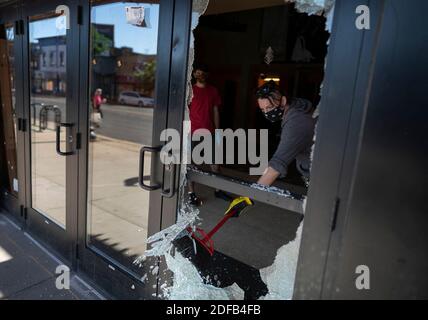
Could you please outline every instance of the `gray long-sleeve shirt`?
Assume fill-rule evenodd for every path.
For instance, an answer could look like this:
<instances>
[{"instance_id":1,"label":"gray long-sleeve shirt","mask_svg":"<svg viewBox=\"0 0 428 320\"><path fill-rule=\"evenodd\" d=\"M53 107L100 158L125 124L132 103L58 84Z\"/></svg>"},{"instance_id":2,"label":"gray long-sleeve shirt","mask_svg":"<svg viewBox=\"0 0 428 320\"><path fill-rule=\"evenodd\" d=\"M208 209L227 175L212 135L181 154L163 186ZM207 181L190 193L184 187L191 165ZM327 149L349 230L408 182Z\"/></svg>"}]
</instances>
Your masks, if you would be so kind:
<instances>
[{"instance_id":1,"label":"gray long-sleeve shirt","mask_svg":"<svg viewBox=\"0 0 428 320\"><path fill-rule=\"evenodd\" d=\"M288 165L295 159L296 159L297 168L302 175L308 178L310 173L310 161L311 149L313 142L314 130L316 121L312 116L312 103L304 99L296 98L291 101L289 110L284 117L282 123L281 139L276 151L268 165L280 173L280 177L286 177Z\"/></svg>"}]
</instances>

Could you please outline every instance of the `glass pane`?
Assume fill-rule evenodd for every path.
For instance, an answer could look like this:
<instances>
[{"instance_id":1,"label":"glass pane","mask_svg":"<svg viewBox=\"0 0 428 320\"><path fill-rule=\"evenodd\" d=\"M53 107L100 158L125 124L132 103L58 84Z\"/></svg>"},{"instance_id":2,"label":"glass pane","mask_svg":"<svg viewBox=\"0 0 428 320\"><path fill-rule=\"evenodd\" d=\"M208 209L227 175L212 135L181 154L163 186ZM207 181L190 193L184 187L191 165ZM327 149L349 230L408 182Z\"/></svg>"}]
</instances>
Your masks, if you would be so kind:
<instances>
[{"instance_id":1,"label":"glass pane","mask_svg":"<svg viewBox=\"0 0 428 320\"><path fill-rule=\"evenodd\" d=\"M90 127L88 209L88 240L91 245L103 251L117 261L128 267L132 267L133 260L145 251L149 208L149 193L138 186L139 150L143 145L151 145L153 120L159 5L133 2L129 3L105 1L109 3L93 6L91 13L91 84ZM147 153L145 161L145 176L149 177L151 156ZM130 19L131 14L137 17L144 12L144 20Z\"/></svg>"},{"instance_id":2,"label":"glass pane","mask_svg":"<svg viewBox=\"0 0 428 320\"><path fill-rule=\"evenodd\" d=\"M3 123L3 133L6 156L8 180L5 183L8 191L17 196L18 189L17 162L17 157L16 152L17 148L16 131L17 129L16 124L15 79L15 67L14 44L14 28L12 24L6 24L4 28L0 25L0 93L2 102L1 115Z\"/></svg>"},{"instance_id":3,"label":"glass pane","mask_svg":"<svg viewBox=\"0 0 428 320\"><path fill-rule=\"evenodd\" d=\"M29 29L30 76L31 130L32 207L65 228L66 206L66 159L56 153L56 137L55 133L56 123L65 122L66 118L66 48L67 44L66 31L57 21L56 16L47 15L43 17L30 18ZM61 135L64 140L64 131ZM66 146L62 145L62 151Z\"/></svg>"}]
</instances>

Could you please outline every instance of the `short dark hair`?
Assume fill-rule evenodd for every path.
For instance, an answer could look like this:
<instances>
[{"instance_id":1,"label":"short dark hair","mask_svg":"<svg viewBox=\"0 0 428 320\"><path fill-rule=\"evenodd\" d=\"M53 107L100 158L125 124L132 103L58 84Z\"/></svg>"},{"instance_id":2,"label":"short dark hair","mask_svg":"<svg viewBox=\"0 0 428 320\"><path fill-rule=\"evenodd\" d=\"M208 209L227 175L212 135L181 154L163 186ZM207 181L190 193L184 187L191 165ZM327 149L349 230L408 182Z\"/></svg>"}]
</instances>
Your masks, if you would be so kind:
<instances>
[{"instance_id":1,"label":"short dark hair","mask_svg":"<svg viewBox=\"0 0 428 320\"><path fill-rule=\"evenodd\" d=\"M209 69L207 65L205 64L195 64L193 70L194 73L196 70L200 70L206 73L209 73Z\"/></svg>"},{"instance_id":2,"label":"short dark hair","mask_svg":"<svg viewBox=\"0 0 428 320\"><path fill-rule=\"evenodd\" d=\"M280 100L282 96L284 96L279 87L273 80L270 81L264 84L257 89L256 94L257 98L262 99L269 99Z\"/></svg>"}]
</instances>

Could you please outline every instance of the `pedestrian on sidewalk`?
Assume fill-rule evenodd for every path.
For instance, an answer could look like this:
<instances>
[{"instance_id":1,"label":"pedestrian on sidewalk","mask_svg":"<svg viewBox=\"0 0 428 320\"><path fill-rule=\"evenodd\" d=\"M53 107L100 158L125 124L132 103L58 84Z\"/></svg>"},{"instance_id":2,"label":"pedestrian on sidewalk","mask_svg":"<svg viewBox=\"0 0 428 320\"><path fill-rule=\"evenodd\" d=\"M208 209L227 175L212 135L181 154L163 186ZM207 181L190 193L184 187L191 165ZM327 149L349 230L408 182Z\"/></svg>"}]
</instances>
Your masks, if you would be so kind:
<instances>
[{"instance_id":1,"label":"pedestrian on sidewalk","mask_svg":"<svg viewBox=\"0 0 428 320\"><path fill-rule=\"evenodd\" d=\"M91 120L90 133L90 137L93 141L96 138L95 127L99 128L102 119L103 117L102 109L101 108L102 104L104 104L108 101L106 99L102 97L102 90L103 89L100 88L96 89L92 100L92 111Z\"/></svg>"},{"instance_id":2,"label":"pedestrian on sidewalk","mask_svg":"<svg viewBox=\"0 0 428 320\"><path fill-rule=\"evenodd\" d=\"M107 101L106 99L102 97L102 89L98 88L95 92L94 94L93 101L93 106L94 112L96 112L100 114L101 116L102 119L103 117L103 115L101 107L103 103L104 105Z\"/></svg>"}]
</instances>

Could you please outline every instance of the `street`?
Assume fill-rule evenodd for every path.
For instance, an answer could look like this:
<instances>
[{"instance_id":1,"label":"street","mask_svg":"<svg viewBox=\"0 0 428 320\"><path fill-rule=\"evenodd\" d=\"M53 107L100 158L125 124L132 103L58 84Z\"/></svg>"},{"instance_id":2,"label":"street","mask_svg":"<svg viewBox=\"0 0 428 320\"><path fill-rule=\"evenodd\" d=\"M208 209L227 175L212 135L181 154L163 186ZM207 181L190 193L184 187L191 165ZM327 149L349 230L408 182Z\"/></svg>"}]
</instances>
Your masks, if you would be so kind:
<instances>
[{"instance_id":1,"label":"street","mask_svg":"<svg viewBox=\"0 0 428 320\"><path fill-rule=\"evenodd\" d=\"M113 104L105 104L102 106L103 118L100 127L96 129L96 133L107 137L137 143L143 145L151 145L152 143L153 108L141 108L134 106L129 106ZM59 97L33 97L32 102L35 103L43 103L46 105L56 105L61 111L61 121L66 123L65 106L65 98ZM32 111L36 116L37 125L41 108L41 105L36 105L34 110ZM54 115L52 111L48 116L50 121L54 121ZM49 128L52 128L52 124L48 124ZM32 124L34 120L32 119Z\"/></svg>"},{"instance_id":2,"label":"street","mask_svg":"<svg viewBox=\"0 0 428 320\"><path fill-rule=\"evenodd\" d=\"M153 108L140 108L131 106L115 105L103 105L102 107L103 117L101 125L96 131L97 133L107 137L138 143L144 145L152 145L153 112Z\"/></svg>"}]
</instances>

